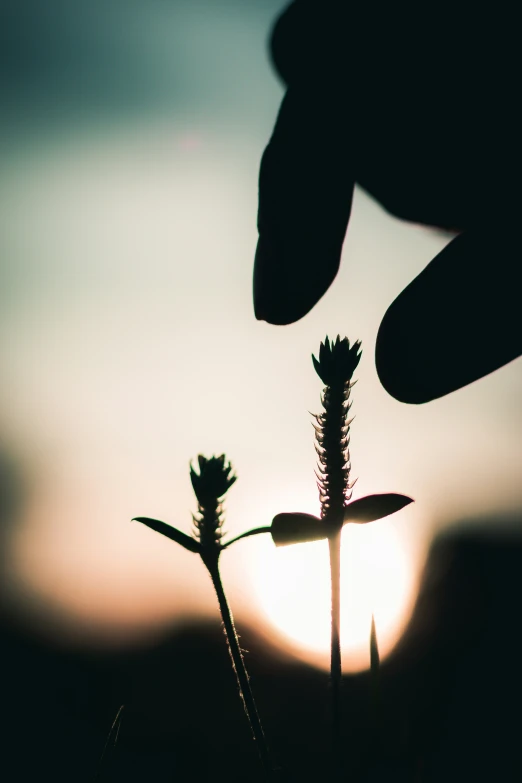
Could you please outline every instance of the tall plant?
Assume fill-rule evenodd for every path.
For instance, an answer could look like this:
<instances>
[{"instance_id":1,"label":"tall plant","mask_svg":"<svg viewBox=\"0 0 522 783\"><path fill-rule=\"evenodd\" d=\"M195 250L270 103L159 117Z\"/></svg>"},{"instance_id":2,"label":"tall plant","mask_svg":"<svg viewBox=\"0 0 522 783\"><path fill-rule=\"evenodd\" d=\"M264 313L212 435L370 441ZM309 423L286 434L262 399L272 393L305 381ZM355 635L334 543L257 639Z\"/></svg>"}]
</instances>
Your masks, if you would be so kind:
<instances>
[{"instance_id":1,"label":"tall plant","mask_svg":"<svg viewBox=\"0 0 522 783\"><path fill-rule=\"evenodd\" d=\"M354 383L353 376L361 357L359 340L351 346L347 337L330 342L328 335L320 346L318 358L312 355L313 365L324 386L321 398L322 412L315 416L315 446L319 459L316 475L321 509L320 517L300 512L279 514L275 516L269 529L275 544L279 546L328 539L331 581L331 645L332 749L335 767L340 776L342 772L341 733L341 687L342 683L340 561L342 528L347 523L365 524L392 514L412 502L411 498L398 493L375 494L351 501L353 482L349 479L351 469L349 447L351 420L349 414L351 406L350 395ZM372 617L371 640L371 655L374 675L378 667L377 640L374 622ZM248 533L264 532L266 527Z\"/></svg>"}]
</instances>

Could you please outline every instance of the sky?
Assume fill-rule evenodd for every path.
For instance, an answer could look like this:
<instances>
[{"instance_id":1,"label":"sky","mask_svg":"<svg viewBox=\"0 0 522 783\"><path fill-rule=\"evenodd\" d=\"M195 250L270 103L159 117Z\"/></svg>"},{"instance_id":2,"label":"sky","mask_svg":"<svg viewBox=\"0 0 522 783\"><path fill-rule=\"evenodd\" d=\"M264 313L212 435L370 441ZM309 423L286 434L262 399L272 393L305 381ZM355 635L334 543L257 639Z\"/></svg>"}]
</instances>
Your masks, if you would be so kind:
<instances>
[{"instance_id":1,"label":"sky","mask_svg":"<svg viewBox=\"0 0 522 783\"><path fill-rule=\"evenodd\" d=\"M267 40L272 22L285 3L188 0L104 0L36 3L27 1L2 5L0 91L4 113L0 150L0 463L10 492L4 501L4 601L23 621L71 644L100 645L144 642L190 616L214 613L214 601L207 575L195 557L129 520L138 514L159 518L189 532L195 503L189 479L189 460L199 454L228 454L239 477L226 502L228 531L233 534L267 523L280 511L318 512L311 412L319 412L321 386L310 359L327 333L362 340L363 354L353 395L352 462L356 497L372 492L398 491L416 498L414 505L379 525L399 553L399 572L408 572L405 605L397 628L406 621L429 542L440 529L497 514L500 523L522 507L520 482L522 365L519 360L449 397L423 406L406 406L390 398L377 381L373 357L377 329L388 304L449 240L447 236L391 218L362 191L357 191L338 280L312 313L291 327L274 327L254 320L251 295L253 254L256 246L257 169L284 90L268 62ZM278 605L276 564L270 542L251 539L223 555L223 573L236 614L258 624L282 644L303 655L275 623L270 603ZM483 330L496 330L486 311ZM272 598L259 598L270 586Z\"/></svg>"}]
</instances>

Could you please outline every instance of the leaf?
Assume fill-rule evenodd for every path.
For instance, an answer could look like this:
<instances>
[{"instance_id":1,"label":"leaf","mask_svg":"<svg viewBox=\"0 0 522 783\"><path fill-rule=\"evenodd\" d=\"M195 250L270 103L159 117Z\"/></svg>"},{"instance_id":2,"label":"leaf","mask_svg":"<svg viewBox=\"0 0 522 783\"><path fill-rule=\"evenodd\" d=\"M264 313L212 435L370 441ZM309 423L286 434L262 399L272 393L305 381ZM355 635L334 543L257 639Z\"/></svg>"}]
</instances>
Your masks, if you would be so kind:
<instances>
[{"instance_id":1,"label":"leaf","mask_svg":"<svg viewBox=\"0 0 522 783\"><path fill-rule=\"evenodd\" d=\"M259 527L261 528L252 529L230 540L222 545L222 549L226 549L228 547L232 544L241 539L251 536L259 534L267 533L271 533L271 527Z\"/></svg>"},{"instance_id":2,"label":"leaf","mask_svg":"<svg viewBox=\"0 0 522 783\"><path fill-rule=\"evenodd\" d=\"M393 493L371 495L361 498L350 503L345 507L344 516L344 524L351 522L359 524L363 524L380 519L396 512L414 501L413 499L403 495Z\"/></svg>"},{"instance_id":3,"label":"leaf","mask_svg":"<svg viewBox=\"0 0 522 783\"><path fill-rule=\"evenodd\" d=\"M135 518L131 521L137 521L145 525L181 545L186 549L195 553L200 553L201 549L201 545L193 537L189 536L175 528L161 521L143 517Z\"/></svg>"},{"instance_id":4,"label":"leaf","mask_svg":"<svg viewBox=\"0 0 522 783\"><path fill-rule=\"evenodd\" d=\"M279 514L274 517L270 530L273 539L276 546L283 546L291 544L309 542L327 538L327 531L323 522L318 518L312 515L303 513L295 512L297 513L283 513Z\"/></svg>"}]
</instances>

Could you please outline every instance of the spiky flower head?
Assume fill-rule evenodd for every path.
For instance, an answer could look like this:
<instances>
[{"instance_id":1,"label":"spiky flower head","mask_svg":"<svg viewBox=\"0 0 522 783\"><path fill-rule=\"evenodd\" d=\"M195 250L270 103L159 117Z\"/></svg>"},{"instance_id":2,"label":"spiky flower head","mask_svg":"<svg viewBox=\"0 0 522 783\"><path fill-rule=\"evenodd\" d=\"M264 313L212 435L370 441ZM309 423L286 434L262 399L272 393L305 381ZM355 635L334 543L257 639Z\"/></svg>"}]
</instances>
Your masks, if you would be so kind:
<instances>
[{"instance_id":1,"label":"spiky flower head","mask_svg":"<svg viewBox=\"0 0 522 783\"><path fill-rule=\"evenodd\" d=\"M233 469L230 462L226 463L226 456L223 454L218 457L207 458L202 455L198 455L199 475L195 470L193 465L190 466L190 472L191 482L195 493L198 500L201 505L206 505L210 498L222 498L238 478L233 473Z\"/></svg>"},{"instance_id":2,"label":"spiky flower head","mask_svg":"<svg viewBox=\"0 0 522 783\"><path fill-rule=\"evenodd\" d=\"M339 386L350 382L361 358L361 341L356 341L351 348L347 337L341 339L339 334L335 340L330 343L328 335L320 346L319 359L312 355L313 364L318 375L326 386Z\"/></svg>"},{"instance_id":3,"label":"spiky flower head","mask_svg":"<svg viewBox=\"0 0 522 783\"><path fill-rule=\"evenodd\" d=\"M191 482L198 501L198 515L193 517L197 537L203 546L212 546L219 545L222 536L223 514L222 498L237 479L233 472L230 462L226 463L226 458L223 454L218 457L207 458L202 455L198 455L199 475L191 463L190 470Z\"/></svg>"},{"instance_id":4,"label":"spiky flower head","mask_svg":"<svg viewBox=\"0 0 522 783\"><path fill-rule=\"evenodd\" d=\"M361 357L361 342L357 341L350 347L349 339L338 336L332 343L327 336L320 346L319 359L312 355L315 370L325 385L321 396L322 412L313 416L317 423L312 425L316 431L315 446L319 459L316 475L320 498L321 512L320 518L304 512L284 512L276 515L269 530L276 546L316 541L328 538L331 544L337 540L344 524L348 523L365 524L390 515L412 502L411 498L397 493L373 494L351 502L352 488L356 482L349 479L351 469L349 448L351 419L347 418L351 407L350 394L354 383L352 379ZM266 531L259 529L245 534L241 537ZM334 606L332 602L332 623Z\"/></svg>"},{"instance_id":5,"label":"spiky flower head","mask_svg":"<svg viewBox=\"0 0 522 783\"><path fill-rule=\"evenodd\" d=\"M353 374L361 358L361 344L358 340L351 347L348 338L341 339L339 335L335 341L330 342L328 337L321 343L318 360L312 355L315 370L325 385L321 400L324 412L316 416L316 449L319 459L317 476L321 507L321 518L338 529L342 527L344 509L351 497L351 489L354 483L350 481L349 426L351 422L347 419L351 404L349 400Z\"/></svg>"}]
</instances>

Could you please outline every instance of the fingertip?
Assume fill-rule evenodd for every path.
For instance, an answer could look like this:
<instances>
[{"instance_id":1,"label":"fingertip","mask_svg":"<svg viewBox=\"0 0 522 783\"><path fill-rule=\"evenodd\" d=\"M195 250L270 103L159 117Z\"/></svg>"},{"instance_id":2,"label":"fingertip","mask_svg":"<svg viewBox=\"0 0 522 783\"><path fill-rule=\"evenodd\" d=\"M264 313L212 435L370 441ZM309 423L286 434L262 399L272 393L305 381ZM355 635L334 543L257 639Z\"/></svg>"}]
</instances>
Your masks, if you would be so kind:
<instances>
[{"instance_id":1,"label":"fingertip","mask_svg":"<svg viewBox=\"0 0 522 783\"><path fill-rule=\"evenodd\" d=\"M255 318L273 325L289 325L298 321L309 313L326 292L334 279L340 264L321 264L320 258L314 254L309 256L297 236L294 242L274 242L260 234L257 245L254 266L253 297Z\"/></svg>"},{"instance_id":2,"label":"fingertip","mask_svg":"<svg viewBox=\"0 0 522 783\"><path fill-rule=\"evenodd\" d=\"M412 342L407 315L402 310L400 296L388 309L380 325L377 336L375 354L375 362L378 377L383 387L393 398L402 403L413 405L423 404L432 400L436 395L426 387L425 375L415 357L416 351Z\"/></svg>"},{"instance_id":3,"label":"fingertip","mask_svg":"<svg viewBox=\"0 0 522 783\"><path fill-rule=\"evenodd\" d=\"M354 186L353 168L351 164L352 152L344 136L338 114L338 106L329 95L327 99L299 90L289 90L284 99L272 137L263 155L260 168L258 221L259 235L254 268L254 307L256 318L280 325L295 322L308 313L329 288L339 269L342 247L351 209Z\"/></svg>"},{"instance_id":4,"label":"fingertip","mask_svg":"<svg viewBox=\"0 0 522 783\"><path fill-rule=\"evenodd\" d=\"M447 245L390 305L379 328L375 353L376 368L380 381L389 394L399 401L410 404L422 404L445 396L482 378L516 358L522 353L522 334L520 328L520 302L518 278L519 239L516 231L503 227L478 228L460 235Z\"/></svg>"}]
</instances>

